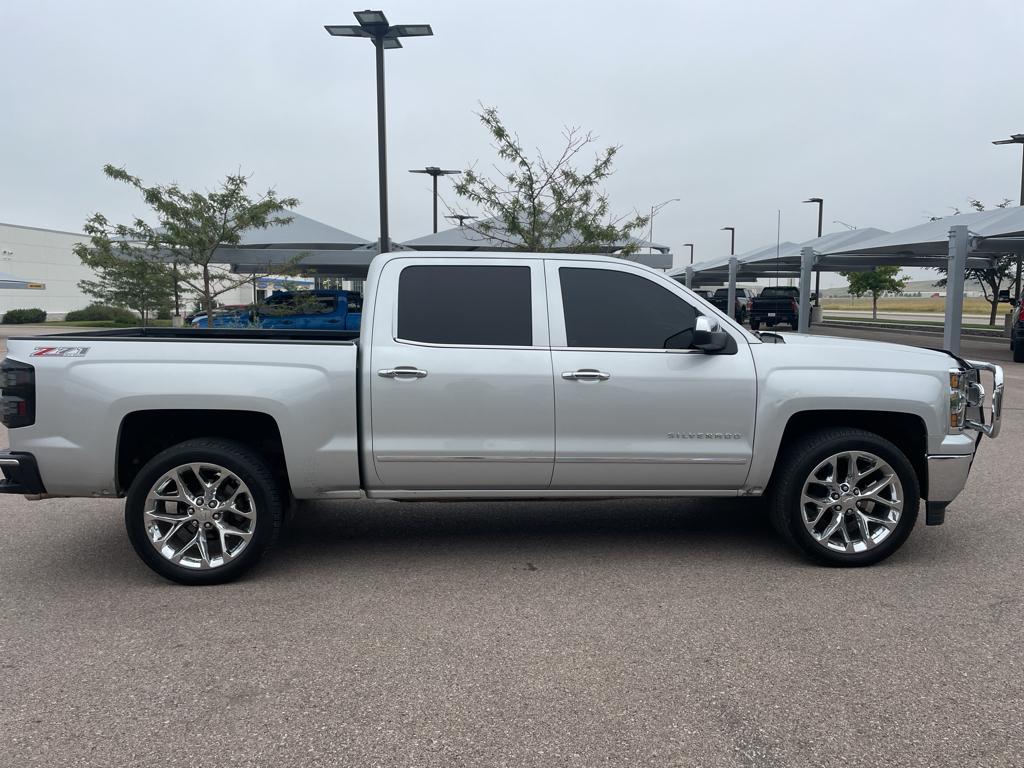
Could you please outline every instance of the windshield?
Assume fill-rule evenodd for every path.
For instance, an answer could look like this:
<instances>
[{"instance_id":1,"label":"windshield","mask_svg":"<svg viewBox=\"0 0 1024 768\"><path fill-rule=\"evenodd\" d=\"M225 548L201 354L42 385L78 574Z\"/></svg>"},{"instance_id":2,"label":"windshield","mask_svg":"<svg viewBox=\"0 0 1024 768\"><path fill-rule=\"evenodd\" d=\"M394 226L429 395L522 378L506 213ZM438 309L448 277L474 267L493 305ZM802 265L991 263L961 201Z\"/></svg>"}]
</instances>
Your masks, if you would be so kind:
<instances>
[{"instance_id":1,"label":"windshield","mask_svg":"<svg viewBox=\"0 0 1024 768\"><path fill-rule=\"evenodd\" d=\"M794 287L787 287L780 286L776 287L766 287L760 294L761 297L789 297L796 298L799 294L798 288Z\"/></svg>"}]
</instances>

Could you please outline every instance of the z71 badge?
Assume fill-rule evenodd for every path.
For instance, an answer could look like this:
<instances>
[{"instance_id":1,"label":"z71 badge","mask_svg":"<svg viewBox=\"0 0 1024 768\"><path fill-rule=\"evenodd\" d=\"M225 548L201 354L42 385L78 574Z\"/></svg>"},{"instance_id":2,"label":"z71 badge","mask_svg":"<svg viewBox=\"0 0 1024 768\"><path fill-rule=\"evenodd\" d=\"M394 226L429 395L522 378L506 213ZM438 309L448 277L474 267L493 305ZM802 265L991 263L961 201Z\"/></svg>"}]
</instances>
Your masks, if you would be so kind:
<instances>
[{"instance_id":1,"label":"z71 badge","mask_svg":"<svg viewBox=\"0 0 1024 768\"><path fill-rule=\"evenodd\" d=\"M89 351L90 347L36 347L30 356L35 357L47 356L50 357L82 357Z\"/></svg>"}]
</instances>

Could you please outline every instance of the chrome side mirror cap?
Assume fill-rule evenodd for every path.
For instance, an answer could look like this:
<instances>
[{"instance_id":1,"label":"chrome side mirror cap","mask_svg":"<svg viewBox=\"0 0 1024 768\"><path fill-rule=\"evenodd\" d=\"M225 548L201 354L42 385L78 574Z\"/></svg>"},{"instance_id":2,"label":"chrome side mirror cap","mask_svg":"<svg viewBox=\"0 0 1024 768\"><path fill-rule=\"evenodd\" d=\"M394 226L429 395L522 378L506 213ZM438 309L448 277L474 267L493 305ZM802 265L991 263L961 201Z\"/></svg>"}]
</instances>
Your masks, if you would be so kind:
<instances>
[{"instance_id":1,"label":"chrome side mirror cap","mask_svg":"<svg viewBox=\"0 0 1024 768\"><path fill-rule=\"evenodd\" d=\"M730 336L721 329L720 323L716 319L701 315L696 318L693 334L692 347L708 353L722 352L728 344Z\"/></svg>"}]
</instances>

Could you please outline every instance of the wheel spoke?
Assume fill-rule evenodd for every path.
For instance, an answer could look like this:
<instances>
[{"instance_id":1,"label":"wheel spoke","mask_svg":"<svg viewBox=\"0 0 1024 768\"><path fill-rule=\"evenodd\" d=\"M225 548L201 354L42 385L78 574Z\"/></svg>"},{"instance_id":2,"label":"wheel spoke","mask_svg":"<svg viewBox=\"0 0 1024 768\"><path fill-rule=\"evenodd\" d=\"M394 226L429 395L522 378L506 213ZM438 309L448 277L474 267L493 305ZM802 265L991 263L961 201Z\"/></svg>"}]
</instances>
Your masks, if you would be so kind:
<instances>
[{"instance_id":1,"label":"wheel spoke","mask_svg":"<svg viewBox=\"0 0 1024 768\"><path fill-rule=\"evenodd\" d=\"M146 511L145 515L147 519L166 523L175 524L181 522L185 522L190 518L186 515L172 514L153 511Z\"/></svg>"},{"instance_id":2,"label":"wheel spoke","mask_svg":"<svg viewBox=\"0 0 1024 768\"><path fill-rule=\"evenodd\" d=\"M817 538L822 542L827 542L832 537L843 521L843 517L841 512L835 513L831 522Z\"/></svg>"},{"instance_id":3,"label":"wheel spoke","mask_svg":"<svg viewBox=\"0 0 1024 768\"><path fill-rule=\"evenodd\" d=\"M186 552L196 545L201 534L201 530L200 530L185 544L171 555L169 559L176 564L179 563Z\"/></svg>"},{"instance_id":4,"label":"wheel spoke","mask_svg":"<svg viewBox=\"0 0 1024 768\"><path fill-rule=\"evenodd\" d=\"M163 545L168 542L182 527L187 521L183 519L182 521L172 524L168 531L155 540L154 543Z\"/></svg>"},{"instance_id":5,"label":"wheel spoke","mask_svg":"<svg viewBox=\"0 0 1024 768\"><path fill-rule=\"evenodd\" d=\"M197 547L199 551L201 562L201 567L206 568L210 568L210 561L208 543L205 532L202 528L197 532L196 541Z\"/></svg>"}]
</instances>

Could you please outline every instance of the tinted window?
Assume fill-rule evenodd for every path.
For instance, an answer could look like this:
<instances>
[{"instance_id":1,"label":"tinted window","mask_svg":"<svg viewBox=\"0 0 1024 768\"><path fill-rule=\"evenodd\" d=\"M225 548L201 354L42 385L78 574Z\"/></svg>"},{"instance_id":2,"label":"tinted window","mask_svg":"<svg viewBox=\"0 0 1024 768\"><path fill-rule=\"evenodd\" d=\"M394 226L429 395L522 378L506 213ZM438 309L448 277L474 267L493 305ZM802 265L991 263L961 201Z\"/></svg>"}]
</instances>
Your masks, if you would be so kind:
<instances>
[{"instance_id":1,"label":"tinted window","mask_svg":"<svg viewBox=\"0 0 1024 768\"><path fill-rule=\"evenodd\" d=\"M559 268L568 347L669 349L690 347L697 312L689 304L668 290L641 276L612 270L577 268Z\"/></svg>"},{"instance_id":2,"label":"tinted window","mask_svg":"<svg viewBox=\"0 0 1024 768\"><path fill-rule=\"evenodd\" d=\"M433 343L479 345L528 346L532 345L532 322L530 268L525 266L475 266L414 266L405 268L400 275L398 305L398 335L401 339Z\"/></svg>"}]
</instances>

